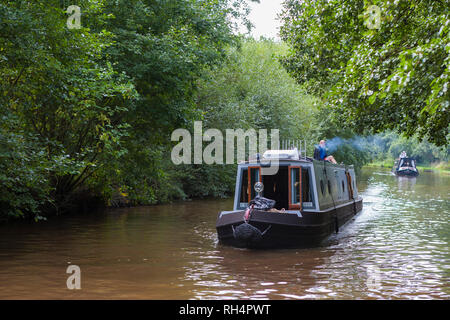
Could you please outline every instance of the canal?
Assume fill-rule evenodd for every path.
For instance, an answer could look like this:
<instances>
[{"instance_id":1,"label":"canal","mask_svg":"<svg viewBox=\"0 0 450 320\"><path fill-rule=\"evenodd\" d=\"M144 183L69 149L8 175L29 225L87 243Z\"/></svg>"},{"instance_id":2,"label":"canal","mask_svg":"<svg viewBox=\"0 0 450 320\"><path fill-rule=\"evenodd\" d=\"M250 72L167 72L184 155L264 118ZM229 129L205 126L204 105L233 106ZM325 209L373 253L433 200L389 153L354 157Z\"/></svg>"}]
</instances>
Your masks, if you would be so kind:
<instances>
[{"instance_id":1,"label":"canal","mask_svg":"<svg viewBox=\"0 0 450 320\"><path fill-rule=\"evenodd\" d=\"M217 212L232 209L232 200L202 200L157 206L115 209L99 214L58 217L47 222L14 224L0 226L0 299L415 299L450 299L450 176L431 172L422 172L418 178L399 178L391 175L387 169L364 169L358 183L359 192L364 198L364 210L337 233L325 240L320 247L305 249L256 251L232 248L218 245L215 226ZM71 265L79 266L81 290L68 290L66 269Z\"/></svg>"}]
</instances>

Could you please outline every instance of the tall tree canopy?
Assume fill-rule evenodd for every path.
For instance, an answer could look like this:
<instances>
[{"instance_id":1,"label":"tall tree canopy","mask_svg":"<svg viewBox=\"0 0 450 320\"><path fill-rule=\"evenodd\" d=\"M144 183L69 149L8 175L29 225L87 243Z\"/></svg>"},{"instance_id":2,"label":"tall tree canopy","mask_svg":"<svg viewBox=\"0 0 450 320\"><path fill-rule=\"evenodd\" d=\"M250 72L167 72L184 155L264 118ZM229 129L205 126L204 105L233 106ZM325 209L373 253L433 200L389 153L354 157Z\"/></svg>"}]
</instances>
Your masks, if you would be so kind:
<instances>
[{"instance_id":1,"label":"tall tree canopy","mask_svg":"<svg viewBox=\"0 0 450 320\"><path fill-rule=\"evenodd\" d=\"M298 82L306 84L311 91L322 96L331 109L336 122L345 124L361 133L369 131L378 132L387 129L395 129L409 136L417 134L438 145L448 144L450 90L449 92L450 54L449 32L450 24L450 3L446 0L423 0L419 1L401 0L392 1L384 0L365 1L361 0L326 0L308 1L286 0L281 16L283 23L280 34L283 40L290 44L291 50L283 59L283 64Z\"/></svg>"},{"instance_id":2,"label":"tall tree canopy","mask_svg":"<svg viewBox=\"0 0 450 320\"><path fill-rule=\"evenodd\" d=\"M170 144L170 133L173 128L182 126L197 113L193 97L197 81L207 69L223 60L226 47L233 44L235 40L231 18L245 17L245 4L243 0L79 0L75 1L51 0L0 0L0 154L0 219L5 216L36 215L43 207L61 209L73 202L72 195L82 192L106 196L119 189L134 190L149 202L155 201L155 189L166 189L158 184L162 174L159 164L162 148ZM78 5L81 12L80 28L68 28L68 5Z\"/></svg>"},{"instance_id":3,"label":"tall tree canopy","mask_svg":"<svg viewBox=\"0 0 450 320\"><path fill-rule=\"evenodd\" d=\"M69 30L66 23L68 16L58 1L4 1L0 1L0 72L2 80L0 84L0 140L2 144L0 162L1 174L0 185L0 204L6 215L18 215L37 212L39 206L45 204L58 208L66 203L74 191L86 185L87 179L100 170L106 162L116 160L123 151L121 144L122 137L126 135L127 124L120 120L130 110L126 103L134 94L133 84L125 77L114 71L111 64L102 59L103 49L112 43L111 34L105 30L93 33L86 27L76 30ZM86 17L94 15L102 19L100 2L83 1L83 11ZM29 194L30 201L23 203L19 201ZM41 196L42 190L47 190L47 194Z\"/></svg>"}]
</instances>

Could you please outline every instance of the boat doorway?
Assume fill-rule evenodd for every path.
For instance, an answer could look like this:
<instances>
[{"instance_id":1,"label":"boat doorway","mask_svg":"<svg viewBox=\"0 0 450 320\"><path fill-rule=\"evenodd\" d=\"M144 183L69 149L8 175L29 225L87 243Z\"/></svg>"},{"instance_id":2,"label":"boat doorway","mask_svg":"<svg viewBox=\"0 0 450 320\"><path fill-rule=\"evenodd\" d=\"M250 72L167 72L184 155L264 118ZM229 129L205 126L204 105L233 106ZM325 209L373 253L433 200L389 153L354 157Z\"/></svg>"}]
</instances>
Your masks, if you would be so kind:
<instances>
[{"instance_id":1,"label":"boat doorway","mask_svg":"<svg viewBox=\"0 0 450 320\"><path fill-rule=\"evenodd\" d=\"M289 193L288 170L288 166L280 166L277 174L273 175L262 175L262 181L264 185L264 192L263 190L264 197L275 200L276 201L275 208L279 210L283 208L288 209L289 207Z\"/></svg>"}]
</instances>

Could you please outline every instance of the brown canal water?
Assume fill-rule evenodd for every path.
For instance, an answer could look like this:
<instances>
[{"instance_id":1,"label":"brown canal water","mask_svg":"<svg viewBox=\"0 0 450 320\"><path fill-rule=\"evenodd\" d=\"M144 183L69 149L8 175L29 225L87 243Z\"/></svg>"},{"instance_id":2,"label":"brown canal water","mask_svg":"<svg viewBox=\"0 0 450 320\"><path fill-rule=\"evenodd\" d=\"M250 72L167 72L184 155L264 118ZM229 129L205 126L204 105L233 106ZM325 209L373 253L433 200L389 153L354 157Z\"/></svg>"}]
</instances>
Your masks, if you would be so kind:
<instances>
[{"instance_id":1,"label":"brown canal water","mask_svg":"<svg viewBox=\"0 0 450 320\"><path fill-rule=\"evenodd\" d=\"M232 209L232 200L204 200L157 206L110 210L102 214L83 216L60 217L42 223L6 225L0 226L0 299L327 299L450 299L450 176L424 172L418 178L399 178L382 169L364 169L360 178L359 190L364 198L364 209L357 217L319 247L307 249L256 251L222 246L217 243L215 224L217 211ZM81 290L69 290L65 282L69 276L66 271L69 265L78 265L81 271Z\"/></svg>"}]
</instances>

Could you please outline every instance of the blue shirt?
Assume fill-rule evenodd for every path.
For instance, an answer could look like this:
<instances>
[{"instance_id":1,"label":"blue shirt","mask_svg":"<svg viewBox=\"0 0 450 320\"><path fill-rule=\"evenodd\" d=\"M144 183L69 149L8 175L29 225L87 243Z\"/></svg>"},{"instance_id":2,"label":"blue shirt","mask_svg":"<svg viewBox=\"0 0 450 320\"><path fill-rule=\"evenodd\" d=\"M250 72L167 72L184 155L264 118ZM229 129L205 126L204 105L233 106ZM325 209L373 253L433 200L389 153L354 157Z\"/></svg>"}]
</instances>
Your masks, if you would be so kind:
<instances>
[{"instance_id":1,"label":"blue shirt","mask_svg":"<svg viewBox=\"0 0 450 320\"><path fill-rule=\"evenodd\" d=\"M319 145L319 155L321 160L322 160L327 156L326 149L326 148Z\"/></svg>"}]
</instances>

